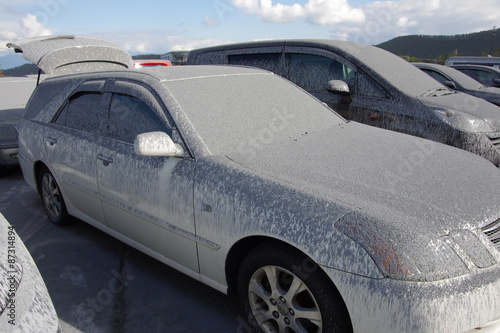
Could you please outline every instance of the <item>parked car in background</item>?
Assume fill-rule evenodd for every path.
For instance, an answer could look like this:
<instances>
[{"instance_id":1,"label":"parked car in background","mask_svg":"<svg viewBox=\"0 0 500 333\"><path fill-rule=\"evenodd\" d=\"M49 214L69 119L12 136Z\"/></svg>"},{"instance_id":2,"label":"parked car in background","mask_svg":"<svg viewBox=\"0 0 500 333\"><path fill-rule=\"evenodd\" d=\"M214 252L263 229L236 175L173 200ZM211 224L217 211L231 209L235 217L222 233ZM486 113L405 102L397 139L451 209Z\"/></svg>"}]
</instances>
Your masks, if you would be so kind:
<instances>
[{"instance_id":1,"label":"parked car in background","mask_svg":"<svg viewBox=\"0 0 500 333\"><path fill-rule=\"evenodd\" d=\"M417 67L444 85L454 90L460 91L486 100L500 107L500 89L486 86L467 75L451 67L437 64L421 63L412 63Z\"/></svg>"},{"instance_id":2,"label":"parked car in background","mask_svg":"<svg viewBox=\"0 0 500 333\"><path fill-rule=\"evenodd\" d=\"M451 65L451 67L460 71L476 80L485 85L491 87L500 87L500 69L488 66L472 65Z\"/></svg>"},{"instance_id":3,"label":"parked car in background","mask_svg":"<svg viewBox=\"0 0 500 333\"><path fill-rule=\"evenodd\" d=\"M345 120L315 98L274 73L250 68L222 66L171 66L166 67L80 73L49 78L36 88L20 125L20 162L26 182L40 194L46 214L53 223L66 224L71 214L223 293L238 292L250 325L262 331L291 332L463 332L486 326L500 327L500 174L494 165L475 155L430 141Z\"/></svg>"},{"instance_id":4,"label":"parked car in background","mask_svg":"<svg viewBox=\"0 0 500 333\"><path fill-rule=\"evenodd\" d=\"M178 50L176 51L171 51L165 54L161 55L161 58L165 60L171 61L172 65L176 66L181 65L185 65L187 61L189 54L190 51L186 51Z\"/></svg>"},{"instance_id":5,"label":"parked car in background","mask_svg":"<svg viewBox=\"0 0 500 333\"><path fill-rule=\"evenodd\" d=\"M29 77L6 77L0 78L0 167L5 167L18 166L18 136L17 127L21 119L24 108L31 94L36 87L37 77L31 76Z\"/></svg>"},{"instance_id":6,"label":"parked car in background","mask_svg":"<svg viewBox=\"0 0 500 333\"><path fill-rule=\"evenodd\" d=\"M142 59L140 60L134 60L133 62L133 66L134 68L138 68L152 66L172 66L172 64L169 60L151 59Z\"/></svg>"},{"instance_id":7,"label":"parked car in background","mask_svg":"<svg viewBox=\"0 0 500 333\"><path fill-rule=\"evenodd\" d=\"M440 142L473 152L487 159L496 165L500 166L500 113L497 106L475 97L458 93L441 84L398 56L376 47L343 41L325 40L287 40L283 41L265 41L233 44L210 47L191 51L187 63L192 65L215 64L227 64L257 67L272 71L295 83L318 98L347 119Z\"/></svg>"},{"instance_id":8,"label":"parked car in background","mask_svg":"<svg viewBox=\"0 0 500 333\"><path fill-rule=\"evenodd\" d=\"M462 65L476 65L487 66L491 67L500 68L500 57L482 56L454 56L448 58L445 62L445 66Z\"/></svg>"}]
</instances>

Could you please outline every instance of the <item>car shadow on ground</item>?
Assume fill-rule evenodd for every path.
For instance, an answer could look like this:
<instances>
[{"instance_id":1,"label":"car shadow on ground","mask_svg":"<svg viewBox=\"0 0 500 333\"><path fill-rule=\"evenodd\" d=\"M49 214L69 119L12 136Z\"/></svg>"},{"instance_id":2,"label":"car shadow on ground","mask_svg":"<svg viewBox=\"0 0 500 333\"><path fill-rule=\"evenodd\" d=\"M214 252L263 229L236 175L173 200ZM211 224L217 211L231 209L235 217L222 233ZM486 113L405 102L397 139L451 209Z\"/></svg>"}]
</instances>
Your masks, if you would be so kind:
<instances>
[{"instance_id":1,"label":"car shadow on ground","mask_svg":"<svg viewBox=\"0 0 500 333\"><path fill-rule=\"evenodd\" d=\"M226 332L246 331L247 327L239 311L239 306L236 298L226 296L203 284L173 269L85 223L76 219L69 226L61 227L51 224L46 217L38 196L24 181L20 169L12 168L1 175L0 211L16 230L30 252L43 277L59 317L62 331L67 332Z\"/></svg>"}]
</instances>

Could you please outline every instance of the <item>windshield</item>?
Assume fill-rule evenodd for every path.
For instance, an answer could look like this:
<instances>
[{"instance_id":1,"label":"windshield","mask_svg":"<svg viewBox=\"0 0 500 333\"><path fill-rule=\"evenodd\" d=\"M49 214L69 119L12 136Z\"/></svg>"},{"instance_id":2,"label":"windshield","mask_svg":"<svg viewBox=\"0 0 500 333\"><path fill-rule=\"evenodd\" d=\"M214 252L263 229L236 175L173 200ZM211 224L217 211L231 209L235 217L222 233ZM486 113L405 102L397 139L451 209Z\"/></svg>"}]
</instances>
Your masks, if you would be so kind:
<instances>
[{"instance_id":1,"label":"windshield","mask_svg":"<svg viewBox=\"0 0 500 333\"><path fill-rule=\"evenodd\" d=\"M373 78L377 81L383 80L389 83L393 88L411 96L421 96L439 88L443 88L444 86L405 60L398 56L377 47L365 46L361 46L354 43L347 43L342 44L343 52L349 55L348 58L356 58L350 60L369 73L374 73ZM379 76L378 79L375 75Z\"/></svg>"},{"instance_id":2,"label":"windshield","mask_svg":"<svg viewBox=\"0 0 500 333\"><path fill-rule=\"evenodd\" d=\"M212 154L222 154L240 150L245 146L251 145L256 149L265 149L266 145L279 140L296 140L302 135L322 130L345 123L344 119L339 116L309 94L276 75L265 73L252 73L220 76L210 76L198 78L169 81L165 82L168 88L206 146Z\"/></svg>"}]
</instances>

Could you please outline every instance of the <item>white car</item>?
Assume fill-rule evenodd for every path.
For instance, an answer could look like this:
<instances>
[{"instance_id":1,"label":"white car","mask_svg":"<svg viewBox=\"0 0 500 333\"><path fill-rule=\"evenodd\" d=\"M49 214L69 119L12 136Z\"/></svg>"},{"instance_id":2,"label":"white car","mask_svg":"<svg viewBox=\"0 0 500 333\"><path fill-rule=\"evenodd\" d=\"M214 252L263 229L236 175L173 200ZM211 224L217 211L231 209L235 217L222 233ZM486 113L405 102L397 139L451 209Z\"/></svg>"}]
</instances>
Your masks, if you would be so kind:
<instances>
[{"instance_id":1,"label":"white car","mask_svg":"<svg viewBox=\"0 0 500 333\"><path fill-rule=\"evenodd\" d=\"M93 71L48 78L35 90L20 126L20 162L26 182L39 192L49 219L56 224L67 223L72 215L223 293L238 292L250 325L262 332L465 332L480 327L499 331L500 319L500 173L494 165L476 155L438 143L345 120L309 94L272 72L240 67L206 66L172 67Z\"/></svg>"}]
</instances>

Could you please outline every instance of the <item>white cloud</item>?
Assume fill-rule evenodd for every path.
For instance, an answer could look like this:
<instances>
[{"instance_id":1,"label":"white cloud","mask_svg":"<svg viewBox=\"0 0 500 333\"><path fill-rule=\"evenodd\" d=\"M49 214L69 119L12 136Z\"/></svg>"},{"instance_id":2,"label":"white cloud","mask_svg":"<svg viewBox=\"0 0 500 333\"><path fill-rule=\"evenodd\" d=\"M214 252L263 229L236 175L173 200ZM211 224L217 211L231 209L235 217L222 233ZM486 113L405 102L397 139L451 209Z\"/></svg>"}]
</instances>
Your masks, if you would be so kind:
<instances>
[{"instance_id":1,"label":"white cloud","mask_svg":"<svg viewBox=\"0 0 500 333\"><path fill-rule=\"evenodd\" d=\"M205 17L203 21L203 25L208 27L212 27L217 25L217 20L211 17L207 17L209 16Z\"/></svg>"},{"instance_id":2,"label":"white cloud","mask_svg":"<svg viewBox=\"0 0 500 333\"><path fill-rule=\"evenodd\" d=\"M231 42L226 40L208 39L187 37L180 35L174 35L170 32L166 31L138 31L136 32L115 32L99 33L93 34L93 36L114 42L132 54L163 54L173 50L190 50L203 47L227 43Z\"/></svg>"},{"instance_id":3,"label":"white cloud","mask_svg":"<svg viewBox=\"0 0 500 333\"><path fill-rule=\"evenodd\" d=\"M357 41L367 44L377 44L398 36L412 34L441 35L451 35L491 29L495 25L499 25L500 9L497 0L477 0L473 1L457 0L400 0L398 1L376 1L366 4L360 8L365 16L365 21L361 24L344 24L340 27L333 27L333 34L347 33L349 40Z\"/></svg>"},{"instance_id":4,"label":"white cloud","mask_svg":"<svg viewBox=\"0 0 500 333\"><path fill-rule=\"evenodd\" d=\"M40 36L50 35L52 34L51 30L45 28L42 24L38 22L38 20L36 16L31 14L27 14L21 21L21 25L23 32L24 37L29 38Z\"/></svg>"},{"instance_id":5,"label":"white cloud","mask_svg":"<svg viewBox=\"0 0 500 333\"><path fill-rule=\"evenodd\" d=\"M343 23L362 23L365 19L365 15L361 9L351 7L347 0L309 0L304 6L306 14L307 20L315 24L328 26Z\"/></svg>"},{"instance_id":6,"label":"white cloud","mask_svg":"<svg viewBox=\"0 0 500 333\"><path fill-rule=\"evenodd\" d=\"M282 4L283 0L231 0L233 5L247 15L255 16L265 21L278 23L287 22L295 22L301 20L313 25L328 27L333 38L353 40L369 44L376 44L398 36L410 34L449 35L473 32L490 29L495 25L500 25L500 7L497 0L416 0L376 1L366 2L358 8L354 8L347 0L288 0L289 5Z\"/></svg>"},{"instance_id":7,"label":"white cloud","mask_svg":"<svg viewBox=\"0 0 500 333\"><path fill-rule=\"evenodd\" d=\"M359 23L364 21L364 13L359 9L354 8L350 6L347 0L309 0L304 5L300 4L285 5L280 3L273 3L273 0L231 0L234 6L242 10L249 15L254 15L259 17L266 21L279 23L296 21L300 19L304 19L314 24L327 26L346 22Z\"/></svg>"},{"instance_id":8,"label":"white cloud","mask_svg":"<svg viewBox=\"0 0 500 333\"><path fill-rule=\"evenodd\" d=\"M19 39L28 38L52 34L52 31L46 28L38 21L37 16L30 14L28 14L20 20L15 24L9 23L11 24L0 25L0 55L2 55L13 52L7 48L6 45L8 43Z\"/></svg>"}]
</instances>

